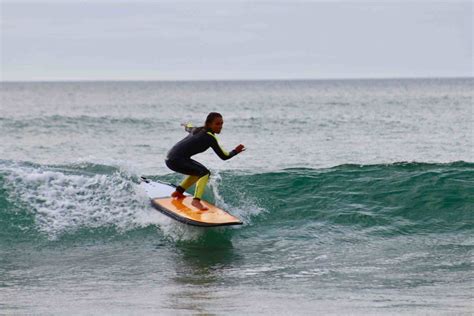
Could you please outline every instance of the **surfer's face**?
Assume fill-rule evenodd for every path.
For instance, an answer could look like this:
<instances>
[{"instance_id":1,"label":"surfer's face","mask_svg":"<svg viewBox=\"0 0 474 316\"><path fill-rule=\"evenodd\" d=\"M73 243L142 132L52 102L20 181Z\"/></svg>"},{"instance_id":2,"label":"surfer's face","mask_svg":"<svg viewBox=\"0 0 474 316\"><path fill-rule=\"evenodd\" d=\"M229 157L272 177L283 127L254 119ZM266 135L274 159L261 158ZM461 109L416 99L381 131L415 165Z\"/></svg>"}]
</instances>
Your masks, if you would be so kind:
<instances>
[{"instance_id":1,"label":"surfer's face","mask_svg":"<svg viewBox=\"0 0 474 316\"><path fill-rule=\"evenodd\" d=\"M209 127L215 134L219 134L221 131L224 123L222 118L220 117L216 117L211 123Z\"/></svg>"}]
</instances>

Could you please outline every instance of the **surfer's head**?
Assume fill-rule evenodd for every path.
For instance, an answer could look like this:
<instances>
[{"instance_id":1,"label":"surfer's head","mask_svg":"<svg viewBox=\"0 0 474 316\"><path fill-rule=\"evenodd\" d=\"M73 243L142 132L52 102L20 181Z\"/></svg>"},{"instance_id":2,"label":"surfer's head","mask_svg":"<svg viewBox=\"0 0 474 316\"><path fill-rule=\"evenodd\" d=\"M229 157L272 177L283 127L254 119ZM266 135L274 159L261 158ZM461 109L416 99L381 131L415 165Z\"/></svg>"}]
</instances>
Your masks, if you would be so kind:
<instances>
[{"instance_id":1,"label":"surfer's head","mask_svg":"<svg viewBox=\"0 0 474 316\"><path fill-rule=\"evenodd\" d=\"M213 133L218 134L221 132L223 125L223 118L221 114L216 112L212 112L208 114L208 115L205 122L205 127L208 129L212 130Z\"/></svg>"}]
</instances>

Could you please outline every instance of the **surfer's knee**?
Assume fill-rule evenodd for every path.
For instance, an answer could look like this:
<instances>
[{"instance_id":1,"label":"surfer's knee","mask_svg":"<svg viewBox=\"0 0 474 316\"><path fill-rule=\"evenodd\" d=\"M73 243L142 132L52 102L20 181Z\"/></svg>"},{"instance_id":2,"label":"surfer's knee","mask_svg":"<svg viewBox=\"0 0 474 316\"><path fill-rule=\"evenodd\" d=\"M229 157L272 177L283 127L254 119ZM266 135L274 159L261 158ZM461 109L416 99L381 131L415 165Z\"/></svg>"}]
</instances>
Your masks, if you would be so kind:
<instances>
[{"instance_id":1,"label":"surfer's knee","mask_svg":"<svg viewBox=\"0 0 474 316\"><path fill-rule=\"evenodd\" d=\"M211 176L211 172L207 169L206 169L198 176L201 178L207 176L209 178Z\"/></svg>"}]
</instances>

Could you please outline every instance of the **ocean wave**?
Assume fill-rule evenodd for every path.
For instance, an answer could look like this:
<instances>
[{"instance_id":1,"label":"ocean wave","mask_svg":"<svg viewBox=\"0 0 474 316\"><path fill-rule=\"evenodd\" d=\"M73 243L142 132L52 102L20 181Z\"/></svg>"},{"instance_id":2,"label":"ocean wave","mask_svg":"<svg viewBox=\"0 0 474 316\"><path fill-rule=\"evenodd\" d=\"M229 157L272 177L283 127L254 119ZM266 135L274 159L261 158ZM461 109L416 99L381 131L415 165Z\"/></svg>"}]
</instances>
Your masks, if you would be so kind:
<instances>
[{"instance_id":1,"label":"ocean wave","mask_svg":"<svg viewBox=\"0 0 474 316\"><path fill-rule=\"evenodd\" d=\"M342 165L325 169L296 168L264 173L250 173L231 171L214 173L205 197L242 218L245 224L241 229L256 229L260 233L276 229L293 229L300 232L314 230L315 225L329 229L348 229L371 235L389 237L394 235L436 233L471 230L474 226L472 212L474 208L474 164L465 162L441 164L407 162L383 165ZM137 186L139 175L119 166L86 162L68 165L52 166L22 162L0 161L0 241L12 243L43 237L49 240L75 234L83 236L95 231L102 231L108 234L126 234L135 231L151 232L150 227L158 227L164 238L191 239L202 237L203 229L190 227L177 223L152 209L146 196ZM176 182L180 180L180 175L170 174L150 178Z\"/></svg>"},{"instance_id":2,"label":"ocean wave","mask_svg":"<svg viewBox=\"0 0 474 316\"><path fill-rule=\"evenodd\" d=\"M473 228L474 192L474 164L463 162L440 164L403 162L384 165L342 165L327 169L288 169L271 173L255 174L229 182L235 191L239 191L249 184L256 196L260 196L265 208L273 210L272 215L266 218L266 222L279 221L297 225L313 221L323 221L333 225L342 225L387 235L394 234L454 231ZM234 188L240 184L242 188Z\"/></svg>"},{"instance_id":3,"label":"ocean wave","mask_svg":"<svg viewBox=\"0 0 474 316\"><path fill-rule=\"evenodd\" d=\"M7 130L31 132L46 131L58 131L62 133L66 131L73 131L92 128L99 130L106 128L120 128L129 127L146 129L155 128L159 126L163 127L172 126L172 123L164 119L136 118L124 117L102 116L98 116L78 115L74 116L56 115L49 115L49 116L13 118L0 118L0 122L2 122L2 127Z\"/></svg>"}]
</instances>

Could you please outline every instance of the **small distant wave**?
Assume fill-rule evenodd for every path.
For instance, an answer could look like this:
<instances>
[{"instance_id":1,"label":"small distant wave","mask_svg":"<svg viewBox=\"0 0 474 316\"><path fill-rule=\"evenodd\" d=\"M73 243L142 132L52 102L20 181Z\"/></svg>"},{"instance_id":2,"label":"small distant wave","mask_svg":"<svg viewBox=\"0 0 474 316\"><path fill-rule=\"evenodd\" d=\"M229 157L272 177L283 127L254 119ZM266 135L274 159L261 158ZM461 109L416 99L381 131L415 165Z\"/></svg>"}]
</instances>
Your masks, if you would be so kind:
<instances>
[{"instance_id":1,"label":"small distant wave","mask_svg":"<svg viewBox=\"0 0 474 316\"><path fill-rule=\"evenodd\" d=\"M118 126L122 128L129 126L136 128L150 128L158 126L168 126L173 125L168 120L162 119L164 120L145 118L113 117L114 116L92 116L82 115L76 116L54 115L48 115L50 116L13 118L0 118L3 128L12 131L25 130L29 131L46 130L74 131L79 129L92 128L102 129L106 127Z\"/></svg>"}]
</instances>

